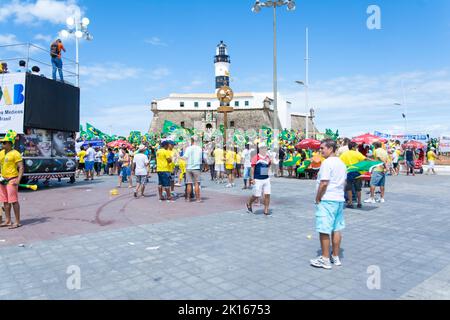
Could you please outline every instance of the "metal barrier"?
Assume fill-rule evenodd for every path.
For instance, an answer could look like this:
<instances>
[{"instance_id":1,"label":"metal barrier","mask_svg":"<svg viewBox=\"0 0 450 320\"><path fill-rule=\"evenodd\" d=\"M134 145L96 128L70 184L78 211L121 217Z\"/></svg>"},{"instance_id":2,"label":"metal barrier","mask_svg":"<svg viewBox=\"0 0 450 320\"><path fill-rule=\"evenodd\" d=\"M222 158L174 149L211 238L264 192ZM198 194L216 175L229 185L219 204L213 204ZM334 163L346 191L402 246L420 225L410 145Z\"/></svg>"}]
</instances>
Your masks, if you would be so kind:
<instances>
[{"instance_id":1,"label":"metal barrier","mask_svg":"<svg viewBox=\"0 0 450 320\"><path fill-rule=\"evenodd\" d=\"M50 50L45 49L36 45L29 43L0 45L0 64L6 63L8 68L8 73L15 73L19 68L19 62L22 60L26 62L26 69L30 70L35 66L39 67L41 75L51 79L52 78L53 68L51 60ZM79 81L78 63L75 61L62 56L63 66L64 82L75 86ZM57 79L59 79L59 75L57 71Z\"/></svg>"}]
</instances>

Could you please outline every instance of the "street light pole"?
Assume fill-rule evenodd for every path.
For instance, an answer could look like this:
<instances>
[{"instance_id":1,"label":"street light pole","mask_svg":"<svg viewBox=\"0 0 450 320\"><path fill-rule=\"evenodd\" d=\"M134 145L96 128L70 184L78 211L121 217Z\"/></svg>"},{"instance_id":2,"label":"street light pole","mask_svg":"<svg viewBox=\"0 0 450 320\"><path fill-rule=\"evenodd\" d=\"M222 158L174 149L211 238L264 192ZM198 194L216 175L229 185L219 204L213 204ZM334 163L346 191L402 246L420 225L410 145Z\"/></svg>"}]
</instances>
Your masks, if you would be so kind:
<instances>
[{"instance_id":1,"label":"street light pole","mask_svg":"<svg viewBox=\"0 0 450 320\"><path fill-rule=\"evenodd\" d=\"M306 134L305 136L307 140L309 137L309 115L308 117L309 109L309 30L310 29L306 28L306 45L305 66L306 64L305 71L306 75L305 76L305 99L307 115L306 118L306 125L305 130Z\"/></svg>"},{"instance_id":2,"label":"street light pole","mask_svg":"<svg viewBox=\"0 0 450 320\"><path fill-rule=\"evenodd\" d=\"M274 60L273 75L273 83L274 105L274 123L273 127L275 135L277 134L278 126L278 91L277 70L277 21L276 10L277 6L275 1L273 7L273 17L274 15L273 21L274 37L273 56Z\"/></svg>"},{"instance_id":3,"label":"street light pole","mask_svg":"<svg viewBox=\"0 0 450 320\"><path fill-rule=\"evenodd\" d=\"M75 35L75 40L76 62L75 60L76 68L76 86L79 87L80 81L80 74L79 51L79 42L81 38L83 38L88 41L92 41L93 37L88 30L88 25L90 24L90 20L86 17L81 19L80 17L80 13L79 13L67 18L66 23L69 30L62 30L60 33L62 37L66 38L71 35Z\"/></svg>"},{"instance_id":4,"label":"street light pole","mask_svg":"<svg viewBox=\"0 0 450 320\"><path fill-rule=\"evenodd\" d=\"M77 36L75 36L76 48L76 86L79 87L79 78L80 80L79 71L79 39ZM76 35L78 34L79 28L79 22L77 16L74 17L75 21L75 35Z\"/></svg>"},{"instance_id":5,"label":"street light pole","mask_svg":"<svg viewBox=\"0 0 450 320\"><path fill-rule=\"evenodd\" d=\"M405 126L405 135L409 134L408 133L408 109L406 99L406 94L404 85L404 81L402 79L401 83L402 87L403 101L404 110Z\"/></svg>"},{"instance_id":6,"label":"street light pole","mask_svg":"<svg viewBox=\"0 0 450 320\"><path fill-rule=\"evenodd\" d=\"M273 128L276 135L278 129L278 91L277 68L277 7L285 6L286 5L289 11L295 10L295 0L278 0L270 1L272 0L265 1L261 1L257 0L254 5L252 9L253 12L258 13L260 12L262 7L273 7L273 31L274 35L273 58L274 62L273 73L273 95L274 93L273 102L273 109L274 121ZM278 138L274 140L278 142Z\"/></svg>"}]
</instances>

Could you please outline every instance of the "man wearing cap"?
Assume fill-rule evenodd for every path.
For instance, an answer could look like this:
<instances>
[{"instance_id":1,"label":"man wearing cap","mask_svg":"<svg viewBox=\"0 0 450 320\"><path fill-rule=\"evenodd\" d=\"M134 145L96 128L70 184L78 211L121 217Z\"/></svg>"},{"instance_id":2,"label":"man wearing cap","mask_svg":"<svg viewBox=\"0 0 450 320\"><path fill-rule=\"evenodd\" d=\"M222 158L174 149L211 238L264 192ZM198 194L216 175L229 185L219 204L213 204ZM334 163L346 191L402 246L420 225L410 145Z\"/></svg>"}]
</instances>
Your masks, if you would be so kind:
<instances>
[{"instance_id":1,"label":"man wearing cap","mask_svg":"<svg viewBox=\"0 0 450 320\"><path fill-rule=\"evenodd\" d=\"M439 158L435 153L436 149L433 146L427 154L428 161L429 165L426 175L430 175L429 174L431 170L433 174L436 175L435 168L435 161L440 159Z\"/></svg>"},{"instance_id":2,"label":"man wearing cap","mask_svg":"<svg viewBox=\"0 0 450 320\"><path fill-rule=\"evenodd\" d=\"M170 178L171 174L170 165L172 162L172 153L168 150L169 146L169 141L165 141L161 143L161 147L158 151L156 156L157 162L157 170L159 182L159 187L158 189L160 202L167 200L167 202L174 202L172 197L170 188L171 184ZM163 198L163 189L165 189L167 199L164 199Z\"/></svg>"},{"instance_id":3,"label":"man wearing cap","mask_svg":"<svg viewBox=\"0 0 450 320\"><path fill-rule=\"evenodd\" d=\"M135 153L133 160L133 171L136 177L136 189L134 194L135 198L138 198L138 194L144 196L145 189L149 175L149 159L145 153L146 149L145 145L140 145L137 153Z\"/></svg>"},{"instance_id":4,"label":"man wearing cap","mask_svg":"<svg viewBox=\"0 0 450 320\"><path fill-rule=\"evenodd\" d=\"M7 227L11 229L16 229L21 227L20 218L20 207L18 199L18 186L23 176L24 168L23 160L21 154L13 149L17 134L13 131L9 131L4 139L0 140L3 146L3 149L0 153L0 162L1 174L3 182L0 185L0 201L4 203L6 219L5 223L0 226L2 227ZM14 210L16 224L12 224L11 219L11 206Z\"/></svg>"}]
</instances>

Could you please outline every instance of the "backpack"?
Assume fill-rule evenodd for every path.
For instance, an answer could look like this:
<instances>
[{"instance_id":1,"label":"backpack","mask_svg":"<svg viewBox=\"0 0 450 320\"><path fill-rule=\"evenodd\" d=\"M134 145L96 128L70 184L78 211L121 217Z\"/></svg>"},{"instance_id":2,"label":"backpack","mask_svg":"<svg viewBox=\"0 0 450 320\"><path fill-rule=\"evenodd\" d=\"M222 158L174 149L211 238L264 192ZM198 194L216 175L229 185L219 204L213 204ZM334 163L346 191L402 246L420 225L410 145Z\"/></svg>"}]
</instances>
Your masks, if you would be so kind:
<instances>
[{"instance_id":1,"label":"backpack","mask_svg":"<svg viewBox=\"0 0 450 320\"><path fill-rule=\"evenodd\" d=\"M55 42L51 44L50 50L50 54L52 58L56 58L58 57L60 52L59 50L59 46L57 42Z\"/></svg>"}]
</instances>

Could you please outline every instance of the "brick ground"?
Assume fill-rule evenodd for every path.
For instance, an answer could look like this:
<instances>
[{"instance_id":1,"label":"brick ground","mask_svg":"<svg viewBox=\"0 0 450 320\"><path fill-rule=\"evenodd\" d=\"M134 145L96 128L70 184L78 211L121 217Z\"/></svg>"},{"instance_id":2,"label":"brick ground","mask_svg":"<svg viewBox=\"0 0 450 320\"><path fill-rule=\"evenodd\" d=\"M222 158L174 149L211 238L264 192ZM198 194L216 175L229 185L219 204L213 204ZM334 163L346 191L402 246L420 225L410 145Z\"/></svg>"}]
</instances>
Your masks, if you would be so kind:
<instances>
[{"instance_id":1,"label":"brick ground","mask_svg":"<svg viewBox=\"0 0 450 320\"><path fill-rule=\"evenodd\" d=\"M62 185L34 193L21 193L25 226L18 231L0 230L0 264L5 276L0 283L0 299L418 299L450 299L449 280L450 252L448 193L450 181L447 177L414 177L396 177L388 180L387 203L345 213L348 227L345 231L342 254L344 266L328 271L311 268L308 261L319 252L318 236L314 232L314 182L279 179L273 181L273 216L265 217L260 210L254 215L249 215L242 209L248 194L239 188L230 190L205 182L205 204L188 204L181 200L175 204L159 203L155 197L134 200L129 189L122 189L120 197L110 198L109 193L116 182L107 177L93 184ZM72 265L80 266L82 290L72 291L67 289L67 268ZM381 290L369 290L367 286L368 275L367 268L375 265L381 269ZM152 183L149 194L153 195L156 187Z\"/></svg>"}]
</instances>

